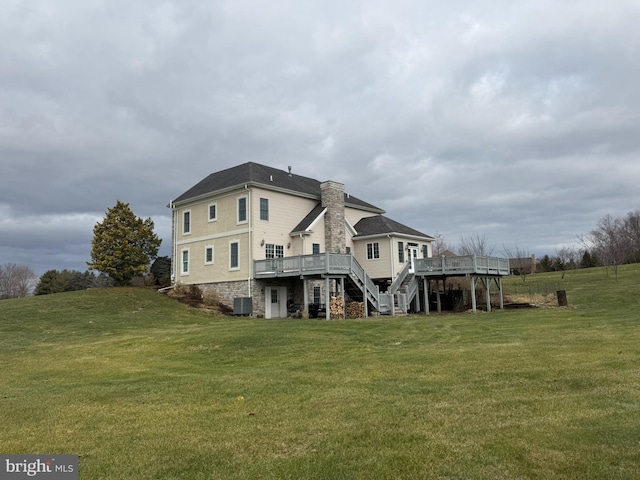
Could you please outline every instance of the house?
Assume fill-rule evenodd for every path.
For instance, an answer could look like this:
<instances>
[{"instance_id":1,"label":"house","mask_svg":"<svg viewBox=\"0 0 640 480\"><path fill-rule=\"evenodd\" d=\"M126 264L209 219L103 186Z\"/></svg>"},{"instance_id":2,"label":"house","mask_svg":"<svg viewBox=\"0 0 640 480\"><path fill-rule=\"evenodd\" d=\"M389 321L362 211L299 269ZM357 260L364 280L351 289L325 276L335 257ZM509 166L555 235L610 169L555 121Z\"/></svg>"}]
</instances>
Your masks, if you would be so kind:
<instances>
[{"instance_id":1,"label":"house","mask_svg":"<svg viewBox=\"0 0 640 480\"><path fill-rule=\"evenodd\" d=\"M260 164L250 162L211 174L171 202L173 230L172 241L172 279L175 284L195 284L206 290L212 290L231 308L238 298L251 298L251 313L269 318L287 316L290 310L299 310L306 314L328 304L331 295L364 303L365 314L420 310L420 290L427 299L427 283L419 284L418 265L425 272L429 269L421 262L431 257L432 237L387 217L384 210L347 193L343 184L333 181L320 181Z\"/></svg>"}]
</instances>

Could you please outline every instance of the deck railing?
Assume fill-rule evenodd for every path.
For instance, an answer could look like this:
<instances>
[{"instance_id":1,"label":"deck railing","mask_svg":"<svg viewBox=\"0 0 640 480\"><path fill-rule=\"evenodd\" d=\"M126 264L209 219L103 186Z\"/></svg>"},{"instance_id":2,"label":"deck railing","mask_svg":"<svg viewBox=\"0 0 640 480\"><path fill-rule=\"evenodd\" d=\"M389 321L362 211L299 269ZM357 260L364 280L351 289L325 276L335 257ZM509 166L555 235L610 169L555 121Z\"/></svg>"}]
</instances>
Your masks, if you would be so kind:
<instances>
[{"instance_id":1,"label":"deck railing","mask_svg":"<svg viewBox=\"0 0 640 480\"><path fill-rule=\"evenodd\" d=\"M439 257L415 260L416 275L451 275L468 273L473 274L509 275L509 260L505 258L472 255L470 256Z\"/></svg>"}]
</instances>

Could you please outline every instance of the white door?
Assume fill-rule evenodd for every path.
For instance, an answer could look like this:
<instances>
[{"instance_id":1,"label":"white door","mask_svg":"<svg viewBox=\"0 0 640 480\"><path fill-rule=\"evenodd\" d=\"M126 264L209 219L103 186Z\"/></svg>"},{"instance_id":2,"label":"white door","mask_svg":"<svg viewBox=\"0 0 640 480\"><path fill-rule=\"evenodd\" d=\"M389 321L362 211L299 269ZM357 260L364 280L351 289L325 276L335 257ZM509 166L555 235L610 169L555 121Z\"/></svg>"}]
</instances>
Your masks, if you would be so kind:
<instances>
[{"instance_id":1,"label":"white door","mask_svg":"<svg viewBox=\"0 0 640 480\"><path fill-rule=\"evenodd\" d=\"M287 291L286 287L265 287L265 318L286 318L287 314Z\"/></svg>"},{"instance_id":2,"label":"white door","mask_svg":"<svg viewBox=\"0 0 640 480\"><path fill-rule=\"evenodd\" d=\"M407 247L408 261L410 262L409 273L412 273L411 274L415 273L415 261L418 257L418 248L419 247L410 245Z\"/></svg>"}]
</instances>

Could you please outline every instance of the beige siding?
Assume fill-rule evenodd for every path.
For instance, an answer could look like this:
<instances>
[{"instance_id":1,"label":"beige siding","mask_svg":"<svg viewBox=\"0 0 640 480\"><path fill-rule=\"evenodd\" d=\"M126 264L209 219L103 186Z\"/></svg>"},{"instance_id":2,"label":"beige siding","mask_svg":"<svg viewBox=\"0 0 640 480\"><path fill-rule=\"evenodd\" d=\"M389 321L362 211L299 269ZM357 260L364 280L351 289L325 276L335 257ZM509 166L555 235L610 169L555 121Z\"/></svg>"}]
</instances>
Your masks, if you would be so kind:
<instances>
[{"instance_id":1,"label":"beige siding","mask_svg":"<svg viewBox=\"0 0 640 480\"><path fill-rule=\"evenodd\" d=\"M365 270L370 277L375 279L390 278L391 273L390 241L386 236L367 240L359 240L354 243L353 253L356 259ZM367 259L367 243L379 243L379 247L380 259Z\"/></svg>"},{"instance_id":2,"label":"beige siding","mask_svg":"<svg viewBox=\"0 0 640 480\"><path fill-rule=\"evenodd\" d=\"M293 239L289 234L309 212L317 205L317 201L287 194L253 187L251 195L252 199L252 210L254 214L253 227L253 240L254 256L255 260L264 259L266 254L265 249L266 244L280 245L284 246L284 253L285 257L302 254L302 242L299 237ZM260 220L260 198L265 198L269 200L269 220ZM324 239L324 224L319 224L315 232L321 231Z\"/></svg>"},{"instance_id":3,"label":"beige siding","mask_svg":"<svg viewBox=\"0 0 640 480\"><path fill-rule=\"evenodd\" d=\"M345 207L345 216L352 226L356 227L355 226L361 219L370 217L379 215L378 214L361 210L356 209L349 207Z\"/></svg>"},{"instance_id":4,"label":"beige siding","mask_svg":"<svg viewBox=\"0 0 640 480\"><path fill-rule=\"evenodd\" d=\"M249 229L250 222L238 223L238 198L245 197L250 198L248 192L243 189L220 196L214 196L180 207L177 214L178 224L177 243L175 256L178 260L178 268L176 278L177 282L187 284L228 281L237 281L247 279L250 274ZM230 243L235 241L239 242L239 270L230 270L229 265ZM189 251L189 271L187 275L181 273L181 252L186 249ZM191 231L188 235L184 233L183 223L185 210L190 212ZM205 264L205 249L208 245L214 248L214 259L213 264ZM209 207L212 203L216 205L216 220L209 221ZM248 215L250 212L249 202L247 203Z\"/></svg>"}]
</instances>

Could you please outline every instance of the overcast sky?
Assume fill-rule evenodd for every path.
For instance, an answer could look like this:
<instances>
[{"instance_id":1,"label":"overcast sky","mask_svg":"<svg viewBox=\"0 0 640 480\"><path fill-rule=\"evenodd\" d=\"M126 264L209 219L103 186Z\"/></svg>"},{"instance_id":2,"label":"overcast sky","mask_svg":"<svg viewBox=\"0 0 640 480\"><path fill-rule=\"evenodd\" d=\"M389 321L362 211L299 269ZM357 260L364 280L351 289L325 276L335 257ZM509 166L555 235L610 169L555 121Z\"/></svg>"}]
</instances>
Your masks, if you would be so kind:
<instances>
[{"instance_id":1,"label":"overcast sky","mask_svg":"<svg viewBox=\"0 0 640 480\"><path fill-rule=\"evenodd\" d=\"M603 215L621 216L640 207L640 3L636 0L429 1L425 0L364 1L40 0L3 0L0 8L0 261L28 265L39 275L50 268L86 270L93 227L120 198L140 217L152 217L163 243L161 254L170 255L170 219L168 203L210 173L251 160L313 178L343 182L350 193L387 210L388 216L430 235L439 233L454 247L462 236L486 235L500 256L504 245L522 247L538 255L549 254L592 229Z\"/></svg>"}]
</instances>

